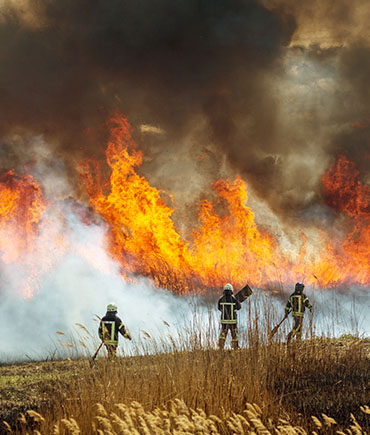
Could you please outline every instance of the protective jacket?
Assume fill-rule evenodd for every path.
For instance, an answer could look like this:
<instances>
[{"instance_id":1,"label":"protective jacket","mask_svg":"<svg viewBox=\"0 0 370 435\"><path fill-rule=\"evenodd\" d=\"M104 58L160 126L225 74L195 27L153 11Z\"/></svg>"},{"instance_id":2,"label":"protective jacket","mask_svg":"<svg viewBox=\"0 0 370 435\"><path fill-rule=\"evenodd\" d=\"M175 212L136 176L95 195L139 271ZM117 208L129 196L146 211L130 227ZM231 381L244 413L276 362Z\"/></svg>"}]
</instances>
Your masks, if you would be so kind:
<instances>
[{"instance_id":1,"label":"protective jacket","mask_svg":"<svg viewBox=\"0 0 370 435\"><path fill-rule=\"evenodd\" d=\"M118 333L120 333L126 338L130 337L129 333L126 329L121 319L113 312L107 312L105 316L101 320L99 326L99 331L98 331L100 339L104 342L105 345L118 346Z\"/></svg>"},{"instance_id":2,"label":"protective jacket","mask_svg":"<svg viewBox=\"0 0 370 435\"><path fill-rule=\"evenodd\" d=\"M235 312L241 308L240 302L236 300L234 296L230 293L226 293L219 299L218 304L218 310L221 311L221 324L227 325L227 324L231 325L232 324L237 324L237 312Z\"/></svg>"},{"instance_id":3,"label":"protective jacket","mask_svg":"<svg viewBox=\"0 0 370 435\"><path fill-rule=\"evenodd\" d=\"M298 293L294 292L289 298L285 308L286 315L287 313L288 315L291 310L292 312L293 317L303 317L305 310L305 308L312 308L312 307L307 296L303 293Z\"/></svg>"}]
</instances>

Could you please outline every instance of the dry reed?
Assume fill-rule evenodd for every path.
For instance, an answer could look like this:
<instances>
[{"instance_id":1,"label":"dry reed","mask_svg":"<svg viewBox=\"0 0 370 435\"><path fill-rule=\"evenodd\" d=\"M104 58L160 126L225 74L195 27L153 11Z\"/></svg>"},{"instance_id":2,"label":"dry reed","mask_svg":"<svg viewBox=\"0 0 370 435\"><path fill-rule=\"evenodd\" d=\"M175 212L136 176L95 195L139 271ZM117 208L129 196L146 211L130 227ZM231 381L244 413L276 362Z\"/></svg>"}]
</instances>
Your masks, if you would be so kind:
<instances>
[{"instance_id":1,"label":"dry reed","mask_svg":"<svg viewBox=\"0 0 370 435\"><path fill-rule=\"evenodd\" d=\"M192 324L177 332L166 322L168 335L156 339L146 331L142 331L142 339L136 341L136 355L110 360L99 358L92 364L88 359L80 361L79 371L67 378L60 379L53 387L53 401L18 418L17 425L4 422L1 427L9 433L78 434L248 434L364 434L369 430L369 352L358 339L346 342L314 339L293 343L288 349L277 334L275 342L269 344L267 332L278 319L274 313L264 311L256 304L250 304L246 327L240 331L243 349L234 352L229 350L222 351L215 349L219 325L210 317L208 325L201 324L196 315ZM78 341L74 340L72 352L77 352ZM312 336L312 331L308 331L306 338ZM83 325L76 325L83 330Z\"/></svg>"}]
</instances>

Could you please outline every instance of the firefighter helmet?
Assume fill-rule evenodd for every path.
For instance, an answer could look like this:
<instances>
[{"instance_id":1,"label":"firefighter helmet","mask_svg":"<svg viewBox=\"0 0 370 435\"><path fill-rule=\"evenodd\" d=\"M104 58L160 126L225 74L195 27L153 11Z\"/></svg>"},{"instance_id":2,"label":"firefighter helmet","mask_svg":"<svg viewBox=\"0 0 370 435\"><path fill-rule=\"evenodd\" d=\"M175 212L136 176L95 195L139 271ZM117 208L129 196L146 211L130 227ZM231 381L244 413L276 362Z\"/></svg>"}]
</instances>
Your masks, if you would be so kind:
<instances>
[{"instance_id":1,"label":"firefighter helmet","mask_svg":"<svg viewBox=\"0 0 370 435\"><path fill-rule=\"evenodd\" d=\"M115 303L111 303L107 305L107 311L110 312L117 312L117 305Z\"/></svg>"},{"instance_id":2,"label":"firefighter helmet","mask_svg":"<svg viewBox=\"0 0 370 435\"><path fill-rule=\"evenodd\" d=\"M223 289L225 293L228 292L232 293L233 291L233 286L229 283L227 283L224 287L224 289Z\"/></svg>"},{"instance_id":3,"label":"firefighter helmet","mask_svg":"<svg viewBox=\"0 0 370 435\"><path fill-rule=\"evenodd\" d=\"M301 294L303 291L304 287L305 287L303 283L299 282L298 281L295 285L295 292Z\"/></svg>"}]
</instances>

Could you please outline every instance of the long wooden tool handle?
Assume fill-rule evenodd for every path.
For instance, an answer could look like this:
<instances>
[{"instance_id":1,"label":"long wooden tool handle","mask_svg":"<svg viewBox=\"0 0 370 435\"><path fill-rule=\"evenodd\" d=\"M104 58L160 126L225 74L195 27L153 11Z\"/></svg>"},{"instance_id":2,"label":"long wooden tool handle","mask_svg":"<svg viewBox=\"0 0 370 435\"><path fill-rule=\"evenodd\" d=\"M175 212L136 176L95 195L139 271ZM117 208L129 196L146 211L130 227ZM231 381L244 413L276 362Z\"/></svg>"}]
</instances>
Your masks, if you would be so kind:
<instances>
[{"instance_id":1,"label":"long wooden tool handle","mask_svg":"<svg viewBox=\"0 0 370 435\"><path fill-rule=\"evenodd\" d=\"M284 318L275 326L271 332L271 337L275 334L280 326L285 320L287 317L288 316L284 316Z\"/></svg>"},{"instance_id":2,"label":"long wooden tool handle","mask_svg":"<svg viewBox=\"0 0 370 435\"><path fill-rule=\"evenodd\" d=\"M101 343L102 344L100 344L92 358L94 360L96 357L99 351L103 344L103 340Z\"/></svg>"}]
</instances>

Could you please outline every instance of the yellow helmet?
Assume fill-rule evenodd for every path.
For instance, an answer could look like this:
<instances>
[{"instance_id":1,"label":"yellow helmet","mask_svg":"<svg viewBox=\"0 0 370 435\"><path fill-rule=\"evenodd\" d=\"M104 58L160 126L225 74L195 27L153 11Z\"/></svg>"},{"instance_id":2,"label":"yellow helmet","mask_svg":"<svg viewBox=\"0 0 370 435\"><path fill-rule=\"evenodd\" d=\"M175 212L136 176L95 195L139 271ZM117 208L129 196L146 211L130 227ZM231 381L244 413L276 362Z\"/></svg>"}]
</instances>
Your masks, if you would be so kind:
<instances>
[{"instance_id":1,"label":"yellow helmet","mask_svg":"<svg viewBox=\"0 0 370 435\"><path fill-rule=\"evenodd\" d=\"M107 305L107 312L117 312L117 305L115 303L111 303Z\"/></svg>"},{"instance_id":2,"label":"yellow helmet","mask_svg":"<svg viewBox=\"0 0 370 435\"><path fill-rule=\"evenodd\" d=\"M224 292L231 292L232 294L233 290L233 286L229 283L227 283L224 287Z\"/></svg>"}]
</instances>

